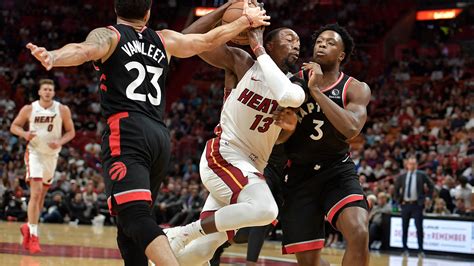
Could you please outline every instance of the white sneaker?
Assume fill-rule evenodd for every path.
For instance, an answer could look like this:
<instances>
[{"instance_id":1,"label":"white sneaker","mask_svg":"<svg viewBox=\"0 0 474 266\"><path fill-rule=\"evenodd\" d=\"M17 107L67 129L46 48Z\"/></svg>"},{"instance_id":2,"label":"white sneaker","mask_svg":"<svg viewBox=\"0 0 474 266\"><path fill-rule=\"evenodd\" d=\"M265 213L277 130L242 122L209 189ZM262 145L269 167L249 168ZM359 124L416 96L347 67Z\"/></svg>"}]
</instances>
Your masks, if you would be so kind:
<instances>
[{"instance_id":1,"label":"white sneaker","mask_svg":"<svg viewBox=\"0 0 474 266\"><path fill-rule=\"evenodd\" d=\"M168 238L171 248L176 257L177 256L180 255L179 254L190 241L187 233L184 232L184 227L182 226L177 226L179 227L168 228L163 230Z\"/></svg>"}]
</instances>

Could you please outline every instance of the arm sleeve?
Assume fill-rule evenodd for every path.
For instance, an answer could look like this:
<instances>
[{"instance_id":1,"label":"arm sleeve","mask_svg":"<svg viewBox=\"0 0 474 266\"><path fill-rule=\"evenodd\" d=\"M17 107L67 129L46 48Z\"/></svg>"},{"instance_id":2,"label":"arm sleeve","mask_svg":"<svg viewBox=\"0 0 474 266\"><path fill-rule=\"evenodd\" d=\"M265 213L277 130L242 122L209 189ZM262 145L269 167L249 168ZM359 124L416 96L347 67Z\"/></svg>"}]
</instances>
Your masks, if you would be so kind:
<instances>
[{"instance_id":1,"label":"arm sleeve","mask_svg":"<svg viewBox=\"0 0 474 266\"><path fill-rule=\"evenodd\" d=\"M258 57L257 60L262 70L264 75L265 81L268 85L272 93L281 107L297 107L301 106L305 98L305 94L302 88L299 86L290 82L290 81L274 62L267 53Z\"/></svg>"}]
</instances>

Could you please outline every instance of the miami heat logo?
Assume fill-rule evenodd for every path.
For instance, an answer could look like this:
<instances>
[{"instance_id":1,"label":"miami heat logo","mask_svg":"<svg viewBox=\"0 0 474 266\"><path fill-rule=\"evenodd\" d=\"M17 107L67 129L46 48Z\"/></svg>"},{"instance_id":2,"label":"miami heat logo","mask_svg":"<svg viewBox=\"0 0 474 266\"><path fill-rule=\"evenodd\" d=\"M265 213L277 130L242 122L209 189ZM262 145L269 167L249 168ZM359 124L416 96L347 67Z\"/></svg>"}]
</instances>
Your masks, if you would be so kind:
<instances>
[{"instance_id":1,"label":"miami heat logo","mask_svg":"<svg viewBox=\"0 0 474 266\"><path fill-rule=\"evenodd\" d=\"M116 162L114 163L113 163L109 171L109 175L112 181L119 181L123 179L127 172L127 169L124 163L122 162Z\"/></svg>"}]
</instances>

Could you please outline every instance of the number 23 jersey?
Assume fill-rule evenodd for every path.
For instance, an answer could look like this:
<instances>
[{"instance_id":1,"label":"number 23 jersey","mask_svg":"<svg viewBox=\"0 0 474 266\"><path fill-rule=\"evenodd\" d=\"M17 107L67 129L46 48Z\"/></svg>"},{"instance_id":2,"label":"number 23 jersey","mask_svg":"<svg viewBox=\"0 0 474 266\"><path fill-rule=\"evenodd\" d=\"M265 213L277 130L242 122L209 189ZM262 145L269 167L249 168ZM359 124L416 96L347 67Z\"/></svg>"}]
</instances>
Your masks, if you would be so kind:
<instances>
[{"instance_id":1,"label":"number 23 jersey","mask_svg":"<svg viewBox=\"0 0 474 266\"><path fill-rule=\"evenodd\" d=\"M167 57L163 40L159 33L151 29L144 27L141 31L137 32L133 27L121 24L118 24L107 27L116 33L118 38L118 44L111 56L103 63L99 61L93 62L100 75L100 83L99 87L102 112L105 118L109 118L111 115L122 112L135 112L140 113L162 123L163 119L165 104L165 83L167 74L169 69Z\"/></svg>"},{"instance_id":2,"label":"number 23 jersey","mask_svg":"<svg viewBox=\"0 0 474 266\"><path fill-rule=\"evenodd\" d=\"M310 94L307 86L302 86L306 94L306 100L301 107L297 109L298 124L295 132L285 144L285 149L289 158L293 163L300 164L307 164L332 161L340 159L348 154L349 150L349 145L345 136L334 127ZM342 108L345 108L347 86L353 78L341 72L339 78L334 84L323 90L323 93ZM305 84L308 79L307 71L301 71L294 77L303 79Z\"/></svg>"}]
</instances>

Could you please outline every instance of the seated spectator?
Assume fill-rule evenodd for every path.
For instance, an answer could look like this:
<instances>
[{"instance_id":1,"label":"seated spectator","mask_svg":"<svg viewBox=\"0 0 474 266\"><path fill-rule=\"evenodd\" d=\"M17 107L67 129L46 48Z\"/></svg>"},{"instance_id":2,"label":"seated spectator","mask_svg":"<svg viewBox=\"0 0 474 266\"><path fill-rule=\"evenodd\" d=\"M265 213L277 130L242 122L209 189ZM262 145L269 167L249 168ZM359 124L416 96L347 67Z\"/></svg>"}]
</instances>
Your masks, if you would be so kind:
<instances>
[{"instance_id":1,"label":"seated spectator","mask_svg":"<svg viewBox=\"0 0 474 266\"><path fill-rule=\"evenodd\" d=\"M467 181L467 178L464 176L459 176L458 179L459 185L457 186L452 190L451 191L451 195L455 198L463 198L467 210L471 208L472 187Z\"/></svg>"},{"instance_id":2,"label":"seated spectator","mask_svg":"<svg viewBox=\"0 0 474 266\"><path fill-rule=\"evenodd\" d=\"M425 200L423 213L433 213L434 208L433 203L433 199L429 197L426 197Z\"/></svg>"},{"instance_id":3,"label":"seated spectator","mask_svg":"<svg viewBox=\"0 0 474 266\"><path fill-rule=\"evenodd\" d=\"M198 219L203 207L205 199L201 198L198 193L198 185L190 185L190 194L186 196L185 200L183 202L183 209L172 218L169 223L172 226L185 225L194 221Z\"/></svg>"},{"instance_id":4,"label":"seated spectator","mask_svg":"<svg viewBox=\"0 0 474 266\"><path fill-rule=\"evenodd\" d=\"M369 214L369 248L375 240L380 240L382 235L382 217L384 213L388 214L391 213L391 207L388 203L388 195L384 192L380 192L377 197L377 204L371 210Z\"/></svg>"},{"instance_id":5,"label":"seated spectator","mask_svg":"<svg viewBox=\"0 0 474 266\"><path fill-rule=\"evenodd\" d=\"M453 214L456 214L462 216L467 215L468 213L466 209L465 203L463 198L458 198L456 199L456 203L455 210L454 208Z\"/></svg>"},{"instance_id":6,"label":"seated spectator","mask_svg":"<svg viewBox=\"0 0 474 266\"><path fill-rule=\"evenodd\" d=\"M444 200L441 198L436 198L433 210L433 214L442 215L447 215L451 214L449 210L446 208L446 204Z\"/></svg>"},{"instance_id":7,"label":"seated spectator","mask_svg":"<svg viewBox=\"0 0 474 266\"><path fill-rule=\"evenodd\" d=\"M73 222L77 224L91 224L91 220L87 218L84 214L87 208L87 207L82 197L82 193L76 193L73 200L71 201L69 209L70 209L70 218L71 222Z\"/></svg>"},{"instance_id":8,"label":"seated spectator","mask_svg":"<svg viewBox=\"0 0 474 266\"><path fill-rule=\"evenodd\" d=\"M444 179L442 187L440 191L439 196L441 198L446 202L446 206L449 211L452 213L455 207L453 200L453 198L451 195L450 190L454 188L454 180L452 177L448 176Z\"/></svg>"},{"instance_id":9,"label":"seated spectator","mask_svg":"<svg viewBox=\"0 0 474 266\"><path fill-rule=\"evenodd\" d=\"M63 223L68 215L69 214L69 210L65 202L64 203L62 192L57 192L53 194L53 198L51 202L46 206L46 211L42 216L40 220L41 222L50 223Z\"/></svg>"}]
</instances>

